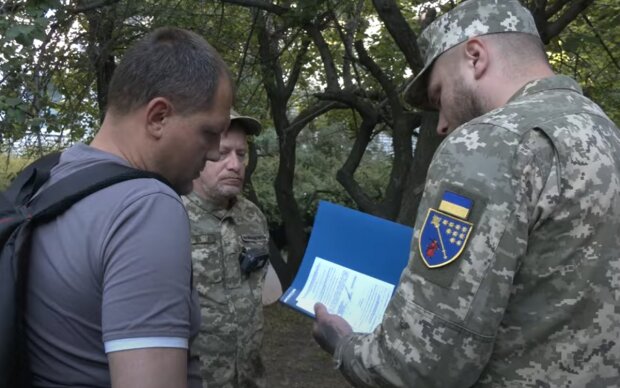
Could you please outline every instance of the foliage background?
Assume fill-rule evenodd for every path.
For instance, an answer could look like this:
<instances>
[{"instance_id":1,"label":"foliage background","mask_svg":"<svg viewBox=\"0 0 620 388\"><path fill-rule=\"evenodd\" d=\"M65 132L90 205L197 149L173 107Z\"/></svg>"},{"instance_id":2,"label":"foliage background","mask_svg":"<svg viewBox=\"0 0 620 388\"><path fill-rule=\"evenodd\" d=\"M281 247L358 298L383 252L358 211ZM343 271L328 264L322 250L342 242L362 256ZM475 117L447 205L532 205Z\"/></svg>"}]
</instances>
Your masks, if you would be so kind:
<instances>
[{"instance_id":1,"label":"foliage background","mask_svg":"<svg viewBox=\"0 0 620 388\"><path fill-rule=\"evenodd\" d=\"M291 276L298 266L320 198L412 225L428 164L440 140L433 137L433 116L405 106L399 95L409 79L421 68L415 36L436 13L455 6L455 1L337 0L138 0L6 0L0 7L0 130L1 150L0 179L4 185L28 160L55 149L62 149L77 141L88 142L96 132L106 104L107 85L115 65L128 45L155 27L169 25L188 28L204 36L219 51L230 66L236 85L236 109L261 120L266 130L252 142L248 196L261 206L268 218L279 248L287 253L290 261L283 264ZM616 123L620 122L620 2L613 0L523 0L533 12L555 70L578 79L589 96L599 103Z\"/></svg>"}]
</instances>

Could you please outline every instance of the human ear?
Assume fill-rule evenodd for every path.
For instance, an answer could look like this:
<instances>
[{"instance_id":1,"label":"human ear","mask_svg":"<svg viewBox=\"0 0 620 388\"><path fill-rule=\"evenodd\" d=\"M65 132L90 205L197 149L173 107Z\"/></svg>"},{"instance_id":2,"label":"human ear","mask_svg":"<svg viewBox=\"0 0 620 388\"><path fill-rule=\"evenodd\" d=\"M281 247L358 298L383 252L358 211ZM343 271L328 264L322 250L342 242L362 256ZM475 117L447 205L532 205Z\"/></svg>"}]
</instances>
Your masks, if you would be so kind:
<instances>
[{"instance_id":1,"label":"human ear","mask_svg":"<svg viewBox=\"0 0 620 388\"><path fill-rule=\"evenodd\" d=\"M490 61L489 52L489 48L485 41L476 37L474 37L465 42L463 53L468 66L473 70L474 79L477 80L481 78L489 68Z\"/></svg>"},{"instance_id":2,"label":"human ear","mask_svg":"<svg viewBox=\"0 0 620 388\"><path fill-rule=\"evenodd\" d=\"M157 97L148 102L146 109L146 124L147 132L152 136L159 139L163 134L163 130L168 119L172 115L173 109L172 104L165 98L161 97Z\"/></svg>"}]
</instances>

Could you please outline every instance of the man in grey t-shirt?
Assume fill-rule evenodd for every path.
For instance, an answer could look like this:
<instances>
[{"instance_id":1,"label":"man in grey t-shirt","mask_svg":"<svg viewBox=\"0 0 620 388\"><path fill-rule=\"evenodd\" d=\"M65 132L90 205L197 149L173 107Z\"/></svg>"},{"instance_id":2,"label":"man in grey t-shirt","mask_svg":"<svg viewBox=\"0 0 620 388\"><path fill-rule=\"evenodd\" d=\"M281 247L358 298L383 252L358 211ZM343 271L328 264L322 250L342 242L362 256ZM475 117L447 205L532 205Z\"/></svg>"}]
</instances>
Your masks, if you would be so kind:
<instances>
[{"instance_id":1,"label":"man in grey t-shirt","mask_svg":"<svg viewBox=\"0 0 620 388\"><path fill-rule=\"evenodd\" d=\"M191 253L188 218L178 195L188 193L206 160L218 160L220 133L228 127L232 95L231 82L226 66L213 48L198 35L181 29L163 28L153 32L129 49L114 73L108 92L109 104L103 124L90 146L77 145L64 152L50 179L52 183L71 173L95 164L110 161L161 174L171 187L153 179L137 179L116 184L89 196L51 222L36 229L33 236L27 297L26 331L33 385L37 387L201 387L201 382L192 363L187 364L190 338L197 333L200 320L197 300L191 289Z\"/></svg>"}]
</instances>

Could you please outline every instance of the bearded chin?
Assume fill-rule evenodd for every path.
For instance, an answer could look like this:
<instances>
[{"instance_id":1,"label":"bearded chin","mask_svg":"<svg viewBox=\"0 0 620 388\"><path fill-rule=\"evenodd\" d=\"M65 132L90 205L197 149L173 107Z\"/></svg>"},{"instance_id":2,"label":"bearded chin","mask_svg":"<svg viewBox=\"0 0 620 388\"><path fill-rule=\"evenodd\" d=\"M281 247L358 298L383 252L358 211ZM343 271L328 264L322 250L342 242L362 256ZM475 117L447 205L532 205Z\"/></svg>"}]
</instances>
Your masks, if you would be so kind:
<instances>
[{"instance_id":1,"label":"bearded chin","mask_svg":"<svg viewBox=\"0 0 620 388\"><path fill-rule=\"evenodd\" d=\"M455 94L461 99L461 103L458 109L456 109L455 114L459 126L487 113L490 109L487 108L487 103L482 97L477 95L472 89L465 86L465 85L461 83L456 87L459 91Z\"/></svg>"}]
</instances>

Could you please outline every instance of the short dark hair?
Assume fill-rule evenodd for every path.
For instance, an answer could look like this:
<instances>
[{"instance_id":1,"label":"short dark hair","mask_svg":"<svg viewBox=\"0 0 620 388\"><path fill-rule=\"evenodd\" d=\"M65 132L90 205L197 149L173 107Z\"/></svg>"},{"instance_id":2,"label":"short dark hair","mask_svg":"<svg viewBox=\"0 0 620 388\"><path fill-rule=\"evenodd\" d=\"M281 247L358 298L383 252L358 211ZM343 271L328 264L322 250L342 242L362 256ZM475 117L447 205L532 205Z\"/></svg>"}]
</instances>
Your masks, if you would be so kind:
<instances>
[{"instance_id":1,"label":"short dark hair","mask_svg":"<svg viewBox=\"0 0 620 388\"><path fill-rule=\"evenodd\" d=\"M218 53L204 38L193 32L179 28L163 27L151 32L128 49L115 70L109 85L107 109L120 114L126 114L146 104L155 97L168 97L180 114L193 113L202 109L210 109L221 78L231 82L228 68Z\"/></svg>"}]
</instances>

